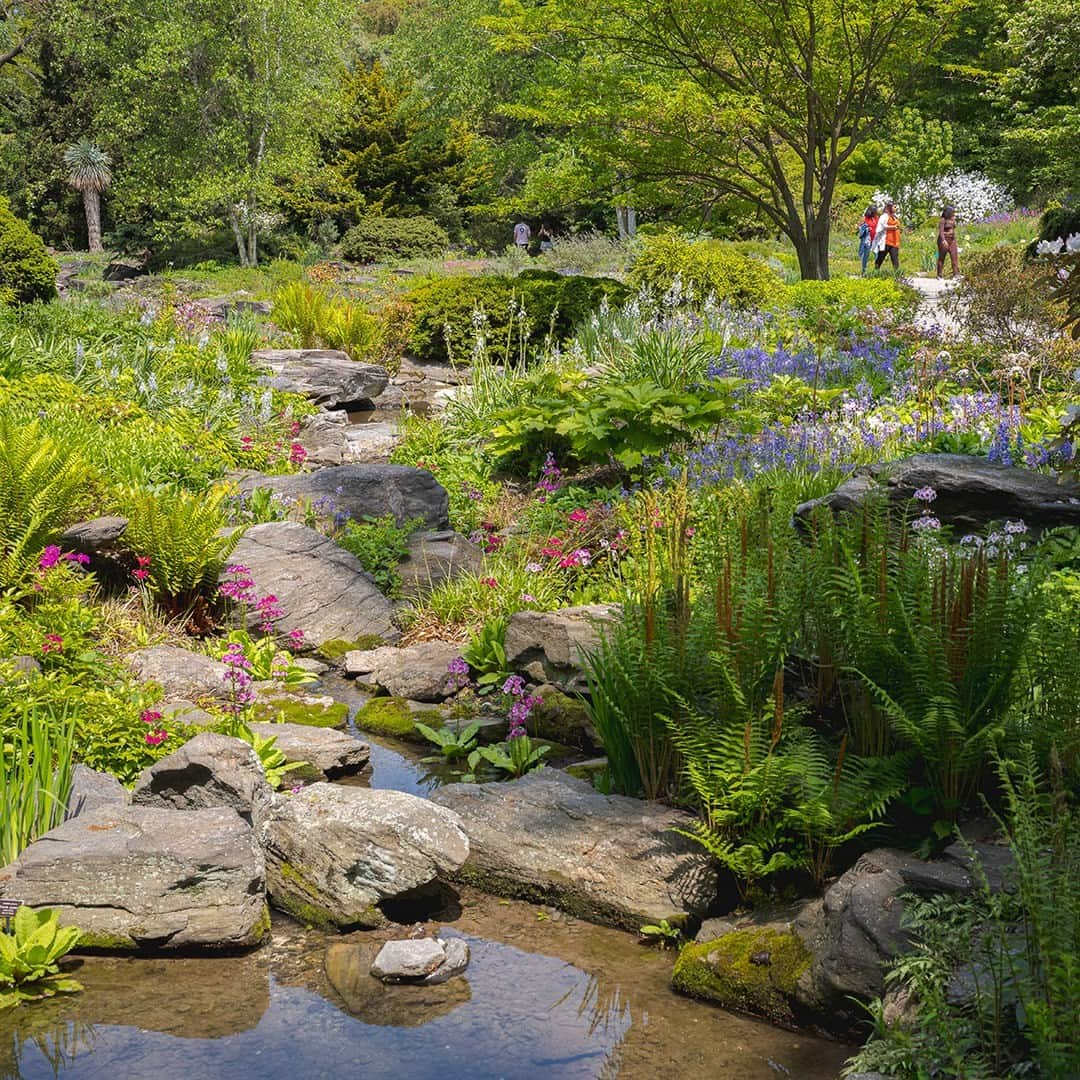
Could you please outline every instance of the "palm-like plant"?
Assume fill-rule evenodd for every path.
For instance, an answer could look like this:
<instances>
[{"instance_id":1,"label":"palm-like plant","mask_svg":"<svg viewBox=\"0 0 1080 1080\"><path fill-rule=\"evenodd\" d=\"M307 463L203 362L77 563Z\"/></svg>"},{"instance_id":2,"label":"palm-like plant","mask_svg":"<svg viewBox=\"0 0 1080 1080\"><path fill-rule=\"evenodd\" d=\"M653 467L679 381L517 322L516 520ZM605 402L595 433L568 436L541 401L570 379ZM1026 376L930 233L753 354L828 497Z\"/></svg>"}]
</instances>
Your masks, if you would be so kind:
<instances>
[{"instance_id":1,"label":"palm-like plant","mask_svg":"<svg viewBox=\"0 0 1080 1080\"><path fill-rule=\"evenodd\" d=\"M68 181L71 186L82 193L87 224L89 252L102 252L100 205L100 195L112 183L111 160L109 154L90 139L84 138L66 148L63 158L68 174Z\"/></svg>"}]
</instances>

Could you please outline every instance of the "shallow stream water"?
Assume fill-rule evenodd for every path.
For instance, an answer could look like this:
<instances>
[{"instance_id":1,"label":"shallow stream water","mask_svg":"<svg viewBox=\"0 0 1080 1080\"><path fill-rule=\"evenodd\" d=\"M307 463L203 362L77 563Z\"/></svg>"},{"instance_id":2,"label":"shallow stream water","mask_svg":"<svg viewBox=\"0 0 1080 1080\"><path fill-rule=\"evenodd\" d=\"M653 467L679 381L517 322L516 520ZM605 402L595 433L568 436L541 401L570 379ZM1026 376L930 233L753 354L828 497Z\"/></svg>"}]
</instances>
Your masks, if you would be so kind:
<instances>
[{"instance_id":1,"label":"shallow stream water","mask_svg":"<svg viewBox=\"0 0 1080 1080\"><path fill-rule=\"evenodd\" d=\"M269 1080L351 1077L393 1080L729 1080L835 1080L850 1048L800 1033L792 1033L682 997L669 988L674 954L640 946L630 934L591 925L557 911L466 889L445 892L438 911L394 913L404 921L426 916L426 928L467 939L472 957L465 976L436 987L384 986L367 972L381 941L404 934L402 928L335 936L305 929L289 919L275 917L271 944L255 953L236 957L153 959L87 957L74 960L84 993L0 1013L0 1080L154 1080L231 1078ZM358 781L424 795L435 783L413 747L372 739L372 769Z\"/></svg>"}]
</instances>

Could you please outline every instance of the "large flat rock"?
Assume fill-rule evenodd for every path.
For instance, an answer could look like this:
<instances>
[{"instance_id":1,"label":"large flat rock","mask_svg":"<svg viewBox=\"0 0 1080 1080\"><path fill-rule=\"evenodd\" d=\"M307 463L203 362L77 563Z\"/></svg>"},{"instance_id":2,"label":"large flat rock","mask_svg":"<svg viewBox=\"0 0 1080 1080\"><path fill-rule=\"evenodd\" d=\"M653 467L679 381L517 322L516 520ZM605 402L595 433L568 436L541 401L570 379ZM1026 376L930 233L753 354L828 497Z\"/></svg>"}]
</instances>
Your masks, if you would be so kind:
<instances>
[{"instance_id":1,"label":"large flat rock","mask_svg":"<svg viewBox=\"0 0 1080 1080\"><path fill-rule=\"evenodd\" d=\"M265 901L263 856L250 826L232 809L219 808L183 811L136 805L100 807L72 818L30 845L11 866L0 870L0 896L14 897L31 906L57 908L63 924L79 926L82 946L110 949L193 950L232 949L260 944L269 930Z\"/></svg>"},{"instance_id":2,"label":"large flat rock","mask_svg":"<svg viewBox=\"0 0 1080 1080\"><path fill-rule=\"evenodd\" d=\"M358 678L363 682L382 687L392 696L427 703L438 703L451 696L456 688L450 685L448 664L461 655L461 645L439 641L430 641L403 648L383 647L372 650L348 652L345 657L345 673Z\"/></svg>"},{"instance_id":3,"label":"large flat rock","mask_svg":"<svg viewBox=\"0 0 1080 1080\"><path fill-rule=\"evenodd\" d=\"M433 882L438 876L457 870L468 856L469 843L454 812L403 792L317 783L292 796L280 797L261 833L266 855L268 892L272 904L308 924L345 928L382 926L387 921L377 904Z\"/></svg>"},{"instance_id":4,"label":"large flat rock","mask_svg":"<svg viewBox=\"0 0 1080 1080\"><path fill-rule=\"evenodd\" d=\"M400 635L392 621L393 606L377 587L356 558L319 533L296 522L270 522L248 528L232 555L232 563L248 567L259 594L274 594L284 614L277 626L280 632L303 631L305 643L316 646L332 640L353 640L372 635L391 641ZM257 610L248 613L250 627L256 628L260 619Z\"/></svg>"},{"instance_id":5,"label":"large flat rock","mask_svg":"<svg viewBox=\"0 0 1080 1080\"><path fill-rule=\"evenodd\" d=\"M587 783L554 769L541 769L509 783L455 784L436 790L431 800L456 812L469 839L471 854L459 877L493 892L549 903L594 922L633 930L662 919L677 922L704 915L717 893L717 870L699 846L671 829L690 825L691 817L656 803L619 796L604 796Z\"/></svg>"},{"instance_id":6,"label":"large flat rock","mask_svg":"<svg viewBox=\"0 0 1080 1080\"><path fill-rule=\"evenodd\" d=\"M251 731L263 738L275 737L275 747L282 752L288 762L304 762L306 768L288 773L288 778L333 778L359 772L367 765L370 757L370 746L348 733L332 729L293 723L256 723L250 724Z\"/></svg>"},{"instance_id":7,"label":"large flat rock","mask_svg":"<svg viewBox=\"0 0 1080 1080\"><path fill-rule=\"evenodd\" d=\"M400 526L419 519L428 529L441 530L449 528L448 494L429 471L402 465L378 464L348 464L321 468L310 472L278 476L255 473L240 479L239 486L243 492L261 488L272 490L298 503L319 504L329 514L347 512L353 520L360 521L369 516L377 518L392 515Z\"/></svg>"},{"instance_id":8,"label":"large flat rock","mask_svg":"<svg viewBox=\"0 0 1080 1080\"><path fill-rule=\"evenodd\" d=\"M388 372L383 366L354 361L345 352L319 349L262 349L254 351L251 357L253 365L269 370L270 374L260 378L259 382L282 391L300 394L317 404L329 407L377 398L387 386Z\"/></svg>"},{"instance_id":9,"label":"large flat rock","mask_svg":"<svg viewBox=\"0 0 1080 1080\"><path fill-rule=\"evenodd\" d=\"M126 657L125 661L142 681L155 681L163 690L166 698L178 698L195 701L201 698L210 697L225 700L228 696L228 687L225 677L228 670L225 665L205 655L172 645L156 645L138 650Z\"/></svg>"},{"instance_id":10,"label":"large flat rock","mask_svg":"<svg viewBox=\"0 0 1080 1080\"><path fill-rule=\"evenodd\" d=\"M505 635L505 647L508 667L527 675L536 683L550 683L577 688L585 683L582 669L585 653L596 647L599 627L621 616L619 605L600 604L574 607L549 612L519 611L510 616Z\"/></svg>"},{"instance_id":11,"label":"large flat rock","mask_svg":"<svg viewBox=\"0 0 1080 1080\"><path fill-rule=\"evenodd\" d=\"M883 495L893 505L916 512L920 504L913 502L915 491L929 486L938 494L929 507L943 525L952 526L958 535L980 531L993 522L1022 520L1035 531L1063 525L1080 526L1080 485L1061 485L1052 477L1025 469L995 464L976 456L949 454L917 454L902 460L863 466L831 493L797 507L795 515L798 520L808 520L818 508L826 507L837 513L856 511L875 495Z\"/></svg>"}]
</instances>

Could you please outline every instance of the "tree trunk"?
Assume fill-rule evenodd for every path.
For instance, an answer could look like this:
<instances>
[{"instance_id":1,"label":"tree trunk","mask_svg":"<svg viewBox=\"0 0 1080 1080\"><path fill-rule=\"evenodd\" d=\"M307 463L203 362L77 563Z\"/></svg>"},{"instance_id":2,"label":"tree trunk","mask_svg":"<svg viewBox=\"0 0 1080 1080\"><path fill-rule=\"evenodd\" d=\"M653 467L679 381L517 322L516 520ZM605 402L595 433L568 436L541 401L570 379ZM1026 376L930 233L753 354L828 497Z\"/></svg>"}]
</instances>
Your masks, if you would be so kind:
<instances>
[{"instance_id":1,"label":"tree trunk","mask_svg":"<svg viewBox=\"0 0 1080 1080\"><path fill-rule=\"evenodd\" d=\"M790 231L799 234L791 236L798 256L801 279L806 280L829 280L829 216L825 215L824 224L815 224L812 230L804 232L800 229Z\"/></svg>"},{"instance_id":2,"label":"tree trunk","mask_svg":"<svg viewBox=\"0 0 1080 1080\"><path fill-rule=\"evenodd\" d=\"M239 216L234 206L229 209L228 218L236 241L240 265L245 268L251 266L249 258L245 235L240 223Z\"/></svg>"},{"instance_id":3,"label":"tree trunk","mask_svg":"<svg viewBox=\"0 0 1080 1080\"><path fill-rule=\"evenodd\" d=\"M257 203L254 195L250 195L248 202L248 265L255 268L258 264L258 252L257 239L258 235L257 222Z\"/></svg>"},{"instance_id":4,"label":"tree trunk","mask_svg":"<svg viewBox=\"0 0 1080 1080\"><path fill-rule=\"evenodd\" d=\"M84 188L82 193L88 234L88 249L90 253L99 253L103 251L101 235L100 208L100 192L93 188Z\"/></svg>"},{"instance_id":5,"label":"tree trunk","mask_svg":"<svg viewBox=\"0 0 1080 1080\"><path fill-rule=\"evenodd\" d=\"M632 239L636 233L636 210L632 207L621 207L616 207L618 235L620 240L625 241Z\"/></svg>"}]
</instances>

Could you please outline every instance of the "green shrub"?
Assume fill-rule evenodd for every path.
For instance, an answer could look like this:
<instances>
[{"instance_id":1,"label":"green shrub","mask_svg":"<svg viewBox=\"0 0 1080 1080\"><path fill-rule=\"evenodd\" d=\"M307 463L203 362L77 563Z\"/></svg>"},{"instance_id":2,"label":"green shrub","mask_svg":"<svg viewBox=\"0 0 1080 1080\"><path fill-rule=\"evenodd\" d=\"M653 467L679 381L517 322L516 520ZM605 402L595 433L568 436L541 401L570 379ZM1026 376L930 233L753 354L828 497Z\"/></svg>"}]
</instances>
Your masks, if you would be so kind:
<instances>
[{"instance_id":1,"label":"green shrub","mask_svg":"<svg viewBox=\"0 0 1080 1080\"><path fill-rule=\"evenodd\" d=\"M400 528L392 514L379 518L368 517L360 521L348 521L343 531L336 539L338 545L353 554L372 577L376 585L388 596L400 596L401 580L396 567L408 555L408 536L423 524L420 519L413 519Z\"/></svg>"},{"instance_id":2,"label":"green shrub","mask_svg":"<svg viewBox=\"0 0 1080 1080\"><path fill-rule=\"evenodd\" d=\"M777 306L783 310L802 311L806 322L815 325L830 316L860 313L868 309L881 313L891 312L898 315L906 313L913 307L913 298L910 291L891 278L836 278L826 281L807 280L787 285L777 299Z\"/></svg>"},{"instance_id":3,"label":"green shrub","mask_svg":"<svg viewBox=\"0 0 1080 1080\"><path fill-rule=\"evenodd\" d=\"M1080 206L1062 207L1047 209L1040 218L1038 240L1051 240L1059 238L1066 238L1071 235L1080 233Z\"/></svg>"},{"instance_id":4,"label":"green shrub","mask_svg":"<svg viewBox=\"0 0 1080 1080\"><path fill-rule=\"evenodd\" d=\"M275 293L272 317L277 326L296 335L302 348L322 347L343 350L356 360L364 359L380 345L381 333L378 320L361 306L341 297L332 295L307 283L297 281L285 285Z\"/></svg>"},{"instance_id":5,"label":"green shrub","mask_svg":"<svg viewBox=\"0 0 1080 1080\"><path fill-rule=\"evenodd\" d=\"M607 298L608 304L620 304L630 295L626 287L613 279L565 276L543 271L527 271L517 278L490 276L444 278L419 285L408 294L413 322L409 352L423 362L467 361L475 341L474 311L482 311L485 317L484 334L488 346L503 350L506 358L523 355L532 346L540 344L551 333L556 340L563 340Z\"/></svg>"},{"instance_id":6,"label":"green shrub","mask_svg":"<svg viewBox=\"0 0 1080 1080\"><path fill-rule=\"evenodd\" d=\"M779 291L781 283L776 274L761 261L739 254L718 241L696 241L677 231L669 231L645 240L631 270L631 283L636 287L646 287L657 293L667 293L679 279L683 294L691 293L699 303L711 295L717 303L729 303L741 308L763 303Z\"/></svg>"},{"instance_id":7,"label":"green shrub","mask_svg":"<svg viewBox=\"0 0 1080 1080\"><path fill-rule=\"evenodd\" d=\"M373 263L413 258L441 256L450 245L449 237L443 228L430 218L424 217L396 218L371 215L362 219L346 233L341 242L342 253L347 260L358 263Z\"/></svg>"},{"instance_id":8,"label":"green shrub","mask_svg":"<svg viewBox=\"0 0 1080 1080\"><path fill-rule=\"evenodd\" d=\"M50 300L56 296L56 278L59 266L49 255L43 241L32 232L27 224L12 213L6 200L0 196L0 303L24 303Z\"/></svg>"}]
</instances>

